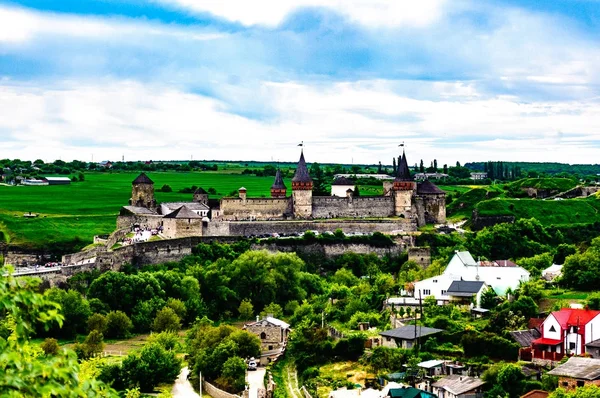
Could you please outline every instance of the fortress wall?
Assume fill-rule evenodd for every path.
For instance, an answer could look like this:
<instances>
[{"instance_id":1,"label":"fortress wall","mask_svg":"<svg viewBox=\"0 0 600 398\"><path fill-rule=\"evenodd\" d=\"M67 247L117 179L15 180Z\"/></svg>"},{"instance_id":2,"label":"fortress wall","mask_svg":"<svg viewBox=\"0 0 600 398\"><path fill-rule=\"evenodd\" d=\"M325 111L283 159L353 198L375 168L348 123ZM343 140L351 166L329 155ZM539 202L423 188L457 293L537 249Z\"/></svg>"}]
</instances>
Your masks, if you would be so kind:
<instances>
[{"instance_id":1,"label":"fortress wall","mask_svg":"<svg viewBox=\"0 0 600 398\"><path fill-rule=\"evenodd\" d=\"M356 197L350 198L328 197L313 197L313 205L312 214L313 218L333 218L356 217L389 217L394 215L394 203L392 197Z\"/></svg>"},{"instance_id":2,"label":"fortress wall","mask_svg":"<svg viewBox=\"0 0 600 398\"><path fill-rule=\"evenodd\" d=\"M179 237L183 237L198 236L202 235L203 226L202 219L185 219L165 218L163 226L164 224L163 234L166 238L171 239Z\"/></svg>"},{"instance_id":3,"label":"fortress wall","mask_svg":"<svg viewBox=\"0 0 600 398\"><path fill-rule=\"evenodd\" d=\"M339 256L349 252L360 254L369 254L374 253L380 257L387 256L397 256L406 251L407 245L396 245L389 247L377 247L366 244L321 244L301 245L290 243L289 245L273 244L256 244L251 247L254 250L267 250L274 253L279 252L296 252L301 257L318 255L322 256L331 257Z\"/></svg>"},{"instance_id":4,"label":"fortress wall","mask_svg":"<svg viewBox=\"0 0 600 398\"><path fill-rule=\"evenodd\" d=\"M245 200L238 198L223 198L221 201L221 219L226 220L281 219L292 213L291 202L291 198L249 198Z\"/></svg>"},{"instance_id":5,"label":"fortress wall","mask_svg":"<svg viewBox=\"0 0 600 398\"><path fill-rule=\"evenodd\" d=\"M277 233L282 234L300 233L309 230L314 230L319 232L334 231L339 228L346 233L365 233L378 231L383 233L410 232L416 230L416 224L409 220L400 219L396 220L386 220L370 221L366 220L332 221L321 221L259 222L229 222L230 234L236 236L245 236L269 234Z\"/></svg>"},{"instance_id":6,"label":"fortress wall","mask_svg":"<svg viewBox=\"0 0 600 398\"><path fill-rule=\"evenodd\" d=\"M104 253L107 249L103 246L95 247L89 250L71 254L63 255L61 262L64 264L81 264L85 263L89 260L97 257L100 253Z\"/></svg>"},{"instance_id":7,"label":"fortress wall","mask_svg":"<svg viewBox=\"0 0 600 398\"><path fill-rule=\"evenodd\" d=\"M445 195L421 195L422 199L424 215L424 219L425 223L431 224L435 224L444 223L446 220L446 214Z\"/></svg>"},{"instance_id":8,"label":"fortress wall","mask_svg":"<svg viewBox=\"0 0 600 398\"><path fill-rule=\"evenodd\" d=\"M142 227L147 227L155 229L162 225L163 216L159 215L135 215L127 216L119 215L117 218L117 229L130 229L133 224L138 224Z\"/></svg>"},{"instance_id":9,"label":"fortress wall","mask_svg":"<svg viewBox=\"0 0 600 398\"><path fill-rule=\"evenodd\" d=\"M228 222L212 221L206 224L203 228L202 235L205 236L230 236L230 223Z\"/></svg>"}]
</instances>

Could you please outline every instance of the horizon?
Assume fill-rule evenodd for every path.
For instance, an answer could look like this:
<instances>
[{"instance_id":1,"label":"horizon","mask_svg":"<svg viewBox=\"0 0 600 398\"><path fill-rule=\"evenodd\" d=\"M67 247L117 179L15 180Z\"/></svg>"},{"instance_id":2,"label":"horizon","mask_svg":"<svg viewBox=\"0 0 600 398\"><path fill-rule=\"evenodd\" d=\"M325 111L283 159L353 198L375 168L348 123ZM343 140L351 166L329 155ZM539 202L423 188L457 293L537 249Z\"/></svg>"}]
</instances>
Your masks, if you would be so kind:
<instances>
[{"instance_id":1,"label":"horizon","mask_svg":"<svg viewBox=\"0 0 600 398\"><path fill-rule=\"evenodd\" d=\"M129 158L160 160L194 158L297 160L296 144L305 140L311 162L370 165L398 155L397 145L405 142L410 162L448 164L491 161L578 164L596 164L600 133L600 8L596 0L560 0L542 3L531 0L488 1L464 0L425 0L417 4L387 0L369 1L300 0L295 2L267 0L250 3L234 0L192 2L187 0L119 1L96 0L55 2L48 0L0 0L0 110L0 150L5 158L79 160Z\"/></svg>"}]
</instances>

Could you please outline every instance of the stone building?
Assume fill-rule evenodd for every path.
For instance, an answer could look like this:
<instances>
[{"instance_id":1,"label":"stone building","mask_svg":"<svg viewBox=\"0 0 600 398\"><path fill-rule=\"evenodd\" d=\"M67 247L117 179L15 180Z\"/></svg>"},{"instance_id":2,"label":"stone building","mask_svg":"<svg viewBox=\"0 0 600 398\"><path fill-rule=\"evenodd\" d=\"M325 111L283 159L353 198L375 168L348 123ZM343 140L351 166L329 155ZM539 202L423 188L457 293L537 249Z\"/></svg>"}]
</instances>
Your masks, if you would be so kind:
<instances>
[{"instance_id":1,"label":"stone building","mask_svg":"<svg viewBox=\"0 0 600 398\"><path fill-rule=\"evenodd\" d=\"M256 335L261 341L261 352L277 350L282 348L286 345L289 333L290 333L290 325L283 321L269 315L261 320L245 325L244 328L249 332Z\"/></svg>"},{"instance_id":2,"label":"stone building","mask_svg":"<svg viewBox=\"0 0 600 398\"><path fill-rule=\"evenodd\" d=\"M548 372L549 375L556 376L559 378L558 387L562 388L568 391L572 391L579 387L583 387L589 385L593 385L600 386L600 359L577 357L570 357L566 363L560 365Z\"/></svg>"},{"instance_id":3,"label":"stone building","mask_svg":"<svg viewBox=\"0 0 600 398\"><path fill-rule=\"evenodd\" d=\"M230 229L228 223L234 222L295 220L299 222L305 220L365 219L366 218L398 223L396 230L412 230L427 223L444 223L446 218L445 201L445 193L428 180L416 183L410 173L405 153L400 157L397 172L392 181L383 181L384 191L383 196L354 196L354 183L345 178L332 186L332 196L313 196L313 183L302 151L292 182L291 196L287 196L287 188L278 168L269 198L250 198L246 189L241 186L236 197L224 197L216 204L209 201L208 193L201 188L196 189L191 202L162 203L159 207L154 197L154 183L143 173L132 182L132 194L129 205L122 208L117 223L119 229L135 225L157 228L168 225L169 229L168 236L176 237L227 234ZM197 214L197 218L188 217L186 226L182 224L182 217L190 212ZM168 218L172 221L162 220L184 206L188 209ZM279 232L274 225L272 232Z\"/></svg>"}]
</instances>

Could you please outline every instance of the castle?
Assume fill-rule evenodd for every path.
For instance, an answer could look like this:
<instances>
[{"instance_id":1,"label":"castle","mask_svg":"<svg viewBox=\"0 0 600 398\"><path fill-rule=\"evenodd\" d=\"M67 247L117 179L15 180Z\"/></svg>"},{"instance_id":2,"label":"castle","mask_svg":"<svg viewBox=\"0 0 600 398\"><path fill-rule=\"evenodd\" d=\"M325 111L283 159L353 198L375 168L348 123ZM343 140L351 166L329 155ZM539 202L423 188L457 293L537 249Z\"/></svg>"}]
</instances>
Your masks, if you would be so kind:
<instances>
[{"instance_id":1,"label":"castle","mask_svg":"<svg viewBox=\"0 0 600 398\"><path fill-rule=\"evenodd\" d=\"M417 183L410 173L405 153L400 158L396 174L392 181L383 181L384 192L383 196L354 196L354 191L348 187L344 196L338 196L339 192L330 196L313 196L313 185L302 150L292 183L291 197L287 195L287 188L278 169L272 186L270 198L248 198L246 188L238 189L238 197L226 197L209 207L208 194L201 187L194 193L192 202L162 203L158 205L154 197L154 183L144 172L132 182L132 194L129 204L121 209L117 222L117 229L125 229L135 225L161 229L164 238L178 238L192 236L214 236L246 234L250 231L263 230L276 232L285 225L279 222L286 220L285 231L291 231L296 226L297 232L305 232L308 220L327 229L327 221L337 221L336 226L345 223L355 225L352 221L371 220L370 232L378 229L377 224L379 219L383 226L382 232L399 231L409 231L429 223L444 223L446 218L445 193L428 180ZM254 229L247 224L254 223ZM346 178L345 184L350 184Z\"/></svg>"}]
</instances>

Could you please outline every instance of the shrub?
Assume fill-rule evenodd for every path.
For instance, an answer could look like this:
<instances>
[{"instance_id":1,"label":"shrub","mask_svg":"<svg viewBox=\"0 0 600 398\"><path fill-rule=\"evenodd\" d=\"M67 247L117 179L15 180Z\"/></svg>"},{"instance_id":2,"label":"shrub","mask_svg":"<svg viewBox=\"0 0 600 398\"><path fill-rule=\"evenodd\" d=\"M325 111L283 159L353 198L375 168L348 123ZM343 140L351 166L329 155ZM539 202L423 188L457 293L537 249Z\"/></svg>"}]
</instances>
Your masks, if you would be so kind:
<instances>
[{"instance_id":1,"label":"shrub","mask_svg":"<svg viewBox=\"0 0 600 398\"><path fill-rule=\"evenodd\" d=\"M181 329L181 323L180 319L172 308L168 307L164 307L163 309L158 312L153 322L152 328L154 332L173 331L177 331Z\"/></svg>"},{"instance_id":2,"label":"shrub","mask_svg":"<svg viewBox=\"0 0 600 398\"><path fill-rule=\"evenodd\" d=\"M53 338L46 338L42 344L40 346L42 350L43 350L45 355L55 355L59 353L60 348L57 340Z\"/></svg>"},{"instance_id":3,"label":"shrub","mask_svg":"<svg viewBox=\"0 0 600 398\"><path fill-rule=\"evenodd\" d=\"M122 311L111 311L106 315L107 322L106 335L110 338L123 338L128 336L133 327L132 323L128 316Z\"/></svg>"},{"instance_id":4,"label":"shrub","mask_svg":"<svg viewBox=\"0 0 600 398\"><path fill-rule=\"evenodd\" d=\"M108 322L106 316L105 316L101 314L95 313L88 318L88 331L96 330L100 332L101 333L106 333Z\"/></svg>"}]
</instances>

